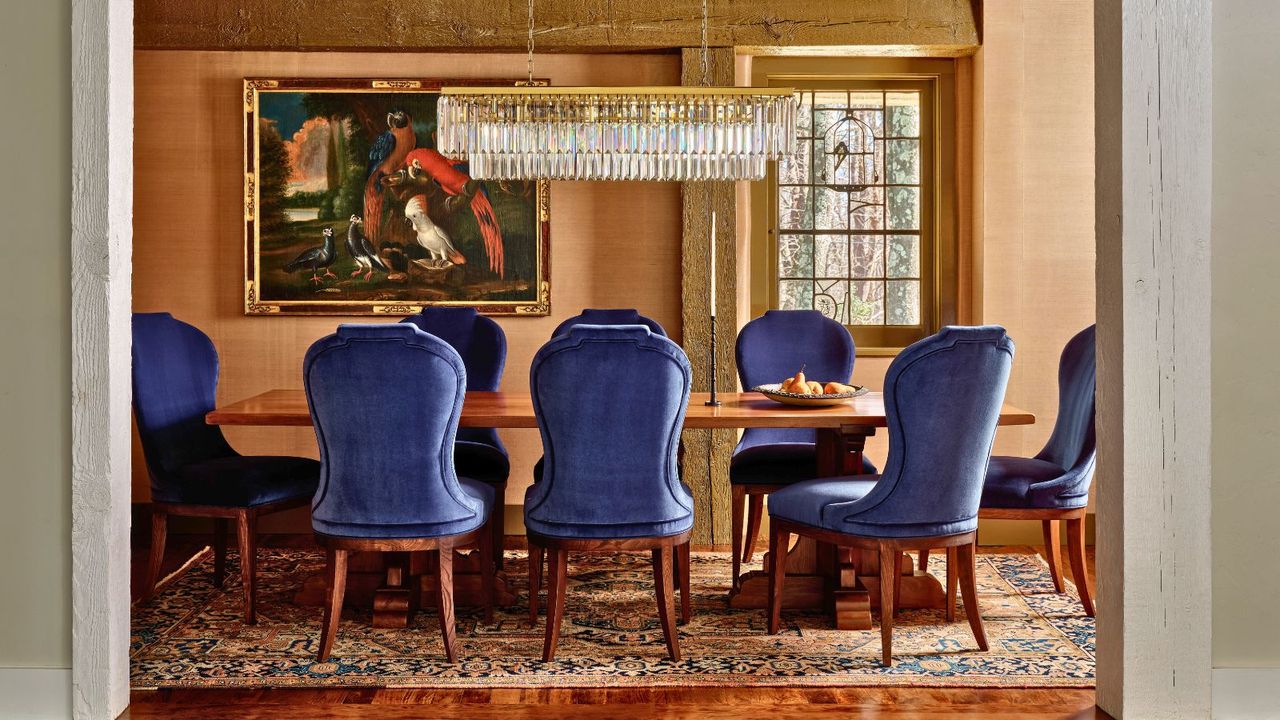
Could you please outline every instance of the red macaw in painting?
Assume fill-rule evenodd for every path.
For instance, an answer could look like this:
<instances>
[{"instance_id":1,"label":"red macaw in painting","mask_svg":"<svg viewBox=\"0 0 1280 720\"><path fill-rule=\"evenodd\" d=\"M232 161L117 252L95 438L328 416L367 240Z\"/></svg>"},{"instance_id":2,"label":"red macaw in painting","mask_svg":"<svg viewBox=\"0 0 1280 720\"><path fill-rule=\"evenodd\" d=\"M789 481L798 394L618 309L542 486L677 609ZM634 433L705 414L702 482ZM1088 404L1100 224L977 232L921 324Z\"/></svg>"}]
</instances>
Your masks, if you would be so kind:
<instances>
[{"instance_id":1,"label":"red macaw in painting","mask_svg":"<svg viewBox=\"0 0 1280 720\"><path fill-rule=\"evenodd\" d=\"M470 206L479 226L489 264L489 269L500 277L505 277L503 238L492 206L482 185L464 172L465 165L453 163L436 149L418 148L410 151L403 160L411 176L415 176L424 173L437 182L449 196L470 195Z\"/></svg>"},{"instance_id":2,"label":"red macaw in painting","mask_svg":"<svg viewBox=\"0 0 1280 720\"><path fill-rule=\"evenodd\" d=\"M383 198L382 179L404 166L407 155L416 147L416 136L410 116L401 110L388 113L386 120L389 129L376 139L370 150L367 171L367 180L364 192L364 222L368 239L377 247L377 242L382 226Z\"/></svg>"}]
</instances>

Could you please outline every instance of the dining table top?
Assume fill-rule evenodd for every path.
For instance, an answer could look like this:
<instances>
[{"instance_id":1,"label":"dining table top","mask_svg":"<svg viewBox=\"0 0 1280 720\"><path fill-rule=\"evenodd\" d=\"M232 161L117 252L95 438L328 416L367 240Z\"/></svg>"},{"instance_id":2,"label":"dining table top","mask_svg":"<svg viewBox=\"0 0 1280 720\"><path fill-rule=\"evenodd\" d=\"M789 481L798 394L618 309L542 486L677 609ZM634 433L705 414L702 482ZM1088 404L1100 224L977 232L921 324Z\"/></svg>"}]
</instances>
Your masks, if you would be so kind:
<instances>
[{"instance_id":1,"label":"dining table top","mask_svg":"<svg viewBox=\"0 0 1280 720\"><path fill-rule=\"evenodd\" d=\"M684 424L685 429L772 428L838 428L846 426L886 427L883 393L873 391L831 406L809 407L780 404L756 392L719 392L719 406L707 406L708 392L693 392L690 398ZM311 426L312 422L304 390L299 389L276 389L217 407L205 416L209 425L233 426ZM468 391L462 406L460 427L538 428L529 392L504 391ZM1033 413L1005 404L1001 409L999 425L1029 425L1036 421Z\"/></svg>"}]
</instances>

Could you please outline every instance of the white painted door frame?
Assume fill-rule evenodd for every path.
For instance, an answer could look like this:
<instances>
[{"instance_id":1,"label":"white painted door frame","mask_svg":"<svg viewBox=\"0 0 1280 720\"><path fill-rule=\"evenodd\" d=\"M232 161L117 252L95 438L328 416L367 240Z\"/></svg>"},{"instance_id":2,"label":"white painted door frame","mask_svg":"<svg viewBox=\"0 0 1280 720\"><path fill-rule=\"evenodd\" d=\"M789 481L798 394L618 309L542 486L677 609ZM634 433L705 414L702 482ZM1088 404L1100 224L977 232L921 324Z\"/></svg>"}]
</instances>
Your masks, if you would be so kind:
<instances>
[{"instance_id":1,"label":"white painted door frame","mask_svg":"<svg viewBox=\"0 0 1280 720\"><path fill-rule=\"evenodd\" d=\"M1209 254L1211 44L1209 0L1098 0L1096 13L1099 386L1098 573L1099 580L1098 695L1101 706L1118 718L1201 718L1209 715L1211 616L1209 570L1209 303L1193 299L1192 286L1203 291ZM130 339L133 71L133 0L72 0L73 206L72 210L73 444L73 704L76 718L115 718L128 703L130 443Z\"/></svg>"}]
</instances>

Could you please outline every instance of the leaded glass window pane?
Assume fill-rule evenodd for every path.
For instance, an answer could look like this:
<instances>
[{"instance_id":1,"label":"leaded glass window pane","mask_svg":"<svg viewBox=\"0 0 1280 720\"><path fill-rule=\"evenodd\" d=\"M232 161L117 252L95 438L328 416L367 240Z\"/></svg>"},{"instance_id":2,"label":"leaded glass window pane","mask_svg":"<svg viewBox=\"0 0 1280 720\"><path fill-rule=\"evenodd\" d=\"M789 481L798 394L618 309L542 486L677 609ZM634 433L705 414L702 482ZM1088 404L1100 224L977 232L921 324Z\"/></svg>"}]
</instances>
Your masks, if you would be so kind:
<instances>
[{"instance_id":1,"label":"leaded glass window pane","mask_svg":"<svg viewBox=\"0 0 1280 720\"><path fill-rule=\"evenodd\" d=\"M843 324L865 326L905 326L921 324L922 170L920 92L871 90L802 90L796 152L779 163L777 175L777 230L778 307L785 309L816 309Z\"/></svg>"}]
</instances>

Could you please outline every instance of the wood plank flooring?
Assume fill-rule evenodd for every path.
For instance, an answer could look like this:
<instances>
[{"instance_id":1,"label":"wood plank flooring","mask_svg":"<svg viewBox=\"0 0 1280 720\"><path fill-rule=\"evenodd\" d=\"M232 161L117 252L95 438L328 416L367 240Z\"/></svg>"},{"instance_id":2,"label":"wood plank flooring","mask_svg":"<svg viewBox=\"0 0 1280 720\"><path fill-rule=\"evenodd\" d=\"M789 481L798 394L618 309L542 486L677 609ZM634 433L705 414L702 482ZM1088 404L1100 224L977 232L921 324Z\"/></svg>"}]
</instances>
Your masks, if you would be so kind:
<instances>
[{"instance_id":1,"label":"wood plank flooring","mask_svg":"<svg viewBox=\"0 0 1280 720\"><path fill-rule=\"evenodd\" d=\"M893 720L987 720L1095 720L1109 717L1094 707L1094 691L1073 689L822 688L747 688L617 688L456 690L372 688L346 689L276 689L264 690L188 689L133 692L127 718L167 720L203 720L214 718L305 720L344 720L348 718L521 720L528 718L563 718L567 720L647 720L651 718L725 720L741 720L748 716L785 720L832 718L887 718ZM190 552L206 541L198 535L171 539L173 549L165 571L176 568ZM266 536L262 545L295 547L310 544L310 538L294 536ZM987 547L982 552L1031 552L1031 548ZM136 548L135 565L145 565L145 548ZM1088 549L1092 571L1093 551Z\"/></svg>"}]
</instances>

